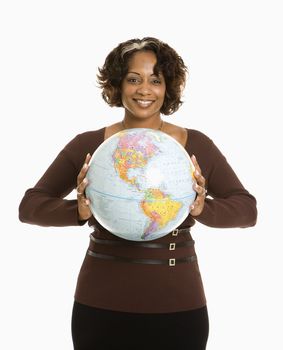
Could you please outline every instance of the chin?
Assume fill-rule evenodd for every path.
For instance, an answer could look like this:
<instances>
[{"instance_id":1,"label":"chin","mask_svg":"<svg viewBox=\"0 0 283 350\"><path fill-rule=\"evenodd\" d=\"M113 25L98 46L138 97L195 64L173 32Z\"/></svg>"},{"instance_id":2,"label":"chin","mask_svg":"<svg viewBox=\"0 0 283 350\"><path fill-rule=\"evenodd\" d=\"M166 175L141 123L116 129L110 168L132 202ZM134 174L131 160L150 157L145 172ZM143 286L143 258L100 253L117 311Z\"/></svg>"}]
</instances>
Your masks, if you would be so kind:
<instances>
[{"instance_id":1,"label":"chin","mask_svg":"<svg viewBox=\"0 0 283 350\"><path fill-rule=\"evenodd\" d=\"M152 117L160 114L160 110L140 110L134 109L136 110L129 111L131 115L132 115L137 118L141 118L144 119Z\"/></svg>"}]
</instances>

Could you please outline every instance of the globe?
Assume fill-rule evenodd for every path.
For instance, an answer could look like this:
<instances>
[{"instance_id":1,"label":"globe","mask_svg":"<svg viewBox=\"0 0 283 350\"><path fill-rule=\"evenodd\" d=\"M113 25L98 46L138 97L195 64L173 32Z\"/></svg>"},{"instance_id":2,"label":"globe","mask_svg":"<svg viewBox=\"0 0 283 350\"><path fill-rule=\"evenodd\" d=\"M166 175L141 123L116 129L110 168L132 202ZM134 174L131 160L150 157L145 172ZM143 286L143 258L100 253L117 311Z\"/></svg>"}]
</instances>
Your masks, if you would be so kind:
<instances>
[{"instance_id":1,"label":"globe","mask_svg":"<svg viewBox=\"0 0 283 350\"><path fill-rule=\"evenodd\" d=\"M87 174L88 184L86 188L86 195L91 201L90 208L96 220L105 228L113 234L127 240L135 241L154 240L166 235L178 227L189 214L190 206L194 200L196 194L193 188L194 179L193 175L194 167L186 150L172 137L162 131L143 128L125 129L113 135L102 143L96 150L92 156Z\"/></svg>"}]
</instances>

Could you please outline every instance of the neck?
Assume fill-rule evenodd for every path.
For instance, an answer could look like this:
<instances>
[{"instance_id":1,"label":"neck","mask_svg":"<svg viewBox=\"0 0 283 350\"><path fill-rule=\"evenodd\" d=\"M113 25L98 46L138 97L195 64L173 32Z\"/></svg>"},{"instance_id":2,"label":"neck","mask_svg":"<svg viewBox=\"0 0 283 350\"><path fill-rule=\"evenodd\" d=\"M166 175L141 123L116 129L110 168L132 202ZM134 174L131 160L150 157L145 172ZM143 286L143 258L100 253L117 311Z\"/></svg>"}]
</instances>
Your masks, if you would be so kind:
<instances>
[{"instance_id":1,"label":"neck","mask_svg":"<svg viewBox=\"0 0 283 350\"><path fill-rule=\"evenodd\" d=\"M158 130L162 130L163 126L164 123L162 119L160 118L158 122L155 122L151 124L147 123L143 123L129 122L127 120L123 119L121 122L122 127L123 129L138 128L148 128Z\"/></svg>"}]
</instances>

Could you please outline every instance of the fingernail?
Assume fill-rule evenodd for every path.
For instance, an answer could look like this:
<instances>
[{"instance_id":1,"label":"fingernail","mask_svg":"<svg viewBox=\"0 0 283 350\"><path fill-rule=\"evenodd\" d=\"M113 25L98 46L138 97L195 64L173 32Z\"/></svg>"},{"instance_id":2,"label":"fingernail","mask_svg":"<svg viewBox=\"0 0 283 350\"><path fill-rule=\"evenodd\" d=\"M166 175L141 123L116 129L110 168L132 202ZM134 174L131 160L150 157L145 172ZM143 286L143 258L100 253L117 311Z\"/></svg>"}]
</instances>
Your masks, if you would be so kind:
<instances>
[{"instance_id":1,"label":"fingernail","mask_svg":"<svg viewBox=\"0 0 283 350\"><path fill-rule=\"evenodd\" d=\"M88 182L87 178L84 178L83 181L83 183L87 183Z\"/></svg>"},{"instance_id":2,"label":"fingernail","mask_svg":"<svg viewBox=\"0 0 283 350\"><path fill-rule=\"evenodd\" d=\"M195 170L195 175L198 176L201 174L197 171L199 170Z\"/></svg>"},{"instance_id":3,"label":"fingernail","mask_svg":"<svg viewBox=\"0 0 283 350\"><path fill-rule=\"evenodd\" d=\"M86 163L83 165L83 169L86 169L88 166Z\"/></svg>"},{"instance_id":4,"label":"fingernail","mask_svg":"<svg viewBox=\"0 0 283 350\"><path fill-rule=\"evenodd\" d=\"M191 210L195 209L194 208L194 205L191 205Z\"/></svg>"}]
</instances>

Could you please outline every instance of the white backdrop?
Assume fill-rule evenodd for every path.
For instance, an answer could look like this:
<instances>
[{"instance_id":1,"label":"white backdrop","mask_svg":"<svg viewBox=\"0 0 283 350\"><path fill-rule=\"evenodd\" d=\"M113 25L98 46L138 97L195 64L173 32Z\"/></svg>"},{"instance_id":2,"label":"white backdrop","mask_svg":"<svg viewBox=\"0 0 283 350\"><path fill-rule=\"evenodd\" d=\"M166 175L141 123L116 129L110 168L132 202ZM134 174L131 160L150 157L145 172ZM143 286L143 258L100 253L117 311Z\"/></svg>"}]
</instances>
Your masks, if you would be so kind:
<instances>
[{"instance_id":1,"label":"white backdrop","mask_svg":"<svg viewBox=\"0 0 283 350\"><path fill-rule=\"evenodd\" d=\"M219 350L282 349L282 247L281 208L282 138L278 120L282 117L282 61L282 15L278 1L227 0L158 2L145 0L140 2L110 0L99 4L95 1L33 0L20 1L11 0L0 3L1 62L1 191L2 195L1 214L2 221L1 238L1 349L72 349L70 326L73 297L77 277L88 243L89 227L45 228L23 224L18 221L18 206L25 190L32 187L65 144L78 133L107 125L122 119L123 109L110 109L102 100L96 84L97 67L102 65L108 52L120 42L134 37L155 36L173 46L183 58L188 66L190 74L184 97L185 103L174 117L163 118L189 128L199 129L211 137L227 158L245 186L258 200L259 217L257 226L247 229L212 229L197 223L193 231L208 302L210 321L210 334L207 350Z\"/></svg>"}]
</instances>

